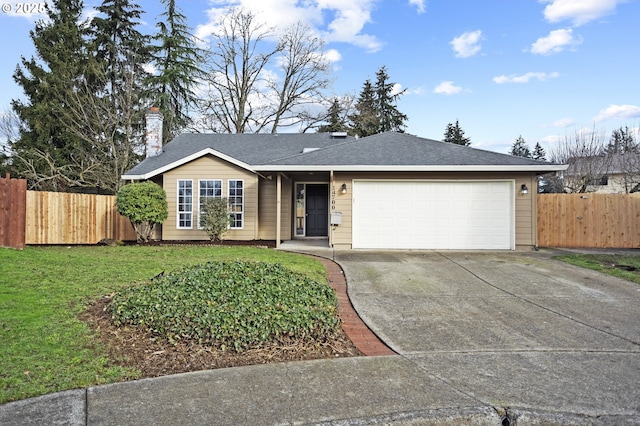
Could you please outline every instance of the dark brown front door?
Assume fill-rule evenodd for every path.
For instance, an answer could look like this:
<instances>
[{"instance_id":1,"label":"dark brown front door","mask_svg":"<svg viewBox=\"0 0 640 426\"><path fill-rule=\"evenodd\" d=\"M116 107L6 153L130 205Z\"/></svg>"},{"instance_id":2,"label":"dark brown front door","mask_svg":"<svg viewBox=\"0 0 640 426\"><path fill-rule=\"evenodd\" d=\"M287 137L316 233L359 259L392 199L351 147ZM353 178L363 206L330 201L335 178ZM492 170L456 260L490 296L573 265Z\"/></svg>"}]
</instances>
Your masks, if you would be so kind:
<instances>
[{"instance_id":1,"label":"dark brown front door","mask_svg":"<svg viewBox=\"0 0 640 426\"><path fill-rule=\"evenodd\" d=\"M328 186L325 184L306 184L306 236L328 236Z\"/></svg>"}]
</instances>

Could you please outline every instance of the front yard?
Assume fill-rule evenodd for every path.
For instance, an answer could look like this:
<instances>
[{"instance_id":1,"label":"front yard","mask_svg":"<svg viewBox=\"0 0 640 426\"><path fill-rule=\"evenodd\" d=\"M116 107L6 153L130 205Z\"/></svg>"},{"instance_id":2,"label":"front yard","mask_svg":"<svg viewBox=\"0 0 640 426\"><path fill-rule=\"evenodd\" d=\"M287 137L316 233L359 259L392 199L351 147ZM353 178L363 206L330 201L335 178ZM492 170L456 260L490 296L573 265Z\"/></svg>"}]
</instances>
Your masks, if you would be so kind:
<instances>
[{"instance_id":1,"label":"front yard","mask_svg":"<svg viewBox=\"0 0 640 426\"><path fill-rule=\"evenodd\" d=\"M280 264L320 282L326 282L326 272L322 264L309 257L264 248L233 246L167 246L69 247L57 246L53 247L28 247L24 250L0 249L0 356L0 403L16 400L58 391L138 378L143 374L133 355L129 361L127 350L114 351L110 344L125 345L124 337L133 348L142 343L155 342L155 337L134 332L129 328L121 335L105 322L98 319L100 309L87 313L89 306L131 284L145 281L164 272L169 273L185 266L200 264L210 261L242 259ZM182 357L194 347L182 347ZM172 368L165 367L165 374L175 372ZM177 361L178 367L184 368L184 363ZM100 331L94 326L102 324ZM168 354L176 348L169 347ZM92 322L83 322L81 317Z\"/></svg>"}]
</instances>

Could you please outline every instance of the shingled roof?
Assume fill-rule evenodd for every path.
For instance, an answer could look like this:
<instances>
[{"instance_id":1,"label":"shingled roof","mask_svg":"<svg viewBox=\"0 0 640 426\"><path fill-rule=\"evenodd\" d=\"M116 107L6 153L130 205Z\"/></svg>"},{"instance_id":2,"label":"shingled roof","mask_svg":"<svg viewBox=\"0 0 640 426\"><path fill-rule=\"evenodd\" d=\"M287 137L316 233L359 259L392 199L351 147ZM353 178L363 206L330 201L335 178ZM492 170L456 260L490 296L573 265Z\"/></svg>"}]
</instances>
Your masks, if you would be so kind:
<instances>
[{"instance_id":1,"label":"shingled roof","mask_svg":"<svg viewBox=\"0 0 640 426\"><path fill-rule=\"evenodd\" d=\"M163 147L163 152L157 156L147 158L122 176L123 179L147 179L205 155L216 156L253 172L270 171L489 171L525 171L546 172L564 170L565 166L422 138L404 133L389 132L358 139L342 135L336 137L328 133L292 134L182 134Z\"/></svg>"}]
</instances>

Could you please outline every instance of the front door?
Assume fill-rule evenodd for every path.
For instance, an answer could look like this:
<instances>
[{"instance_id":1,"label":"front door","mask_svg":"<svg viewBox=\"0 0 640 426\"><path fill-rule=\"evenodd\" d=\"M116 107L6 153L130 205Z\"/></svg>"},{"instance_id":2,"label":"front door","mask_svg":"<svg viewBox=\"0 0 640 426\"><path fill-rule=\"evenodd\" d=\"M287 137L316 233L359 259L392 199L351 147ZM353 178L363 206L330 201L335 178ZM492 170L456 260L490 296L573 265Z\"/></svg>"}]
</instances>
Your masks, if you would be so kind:
<instances>
[{"instance_id":1,"label":"front door","mask_svg":"<svg viewBox=\"0 0 640 426\"><path fill-rule=\"evenodd\" d=\"M328 185L324 184L306 184L306 236L312 237L315 236L328 236Z\"/></svg>"}]
</instances>

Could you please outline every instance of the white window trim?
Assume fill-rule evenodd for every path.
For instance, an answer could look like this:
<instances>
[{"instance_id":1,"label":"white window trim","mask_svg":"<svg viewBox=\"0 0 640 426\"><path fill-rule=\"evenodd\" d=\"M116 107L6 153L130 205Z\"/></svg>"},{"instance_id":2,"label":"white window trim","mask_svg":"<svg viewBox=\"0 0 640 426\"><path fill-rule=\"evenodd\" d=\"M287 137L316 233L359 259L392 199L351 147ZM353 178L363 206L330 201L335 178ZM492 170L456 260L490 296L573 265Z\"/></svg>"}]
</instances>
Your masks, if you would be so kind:
<instances>
[{"instance_id":1,"label":"white window trim","mask_svg":"<svg viewBox=\"0 0 640 426\"><path fill-rule=\"evenodd\" d=\"M233 226L229 226L229 230L240 230L244 229L245 217L245 200L246 188L244 184L244 179L228 179L227 199L231 201L231 193L230 195L231 187L231 182L242 182L242 202L241 206L242 210L241 209L242 219L242 226L238 227ZM234 212L230 212L230 214L234 215Z\"/></svg>"},{"instance_id":2,"label":"white window trim","mask_svg":"<svg viewBox=\"0 0 640 426\"><path fill-rule=\"evenodd\" d=\"M194 197L193 190L194 192L193 183L193 179L177 179L176 188L176 229L193 229L193 221L194 217L193 212L194 202ZM180 182L191 182L191 211L180 211ZM186 227L184 226L180 226L180 214L185 214L188 213L191 215L191 226Z\"/></svg>"},{"instance_id":3,"label":"white window trim","mask_svg":"<svg viewBox=\"0 0 640 426\"><path fill-rule=\"evenodd\" d=\"M224 190L223 184L223 180L221 179L199 179L198 182L198 204L197 224L196 222L197 229L204 229L200 226L201 208L201 203L200 186L201 182L207 182L209 181L220 182L220 198L223 198Z\"/></svg>"}]
</instances>

